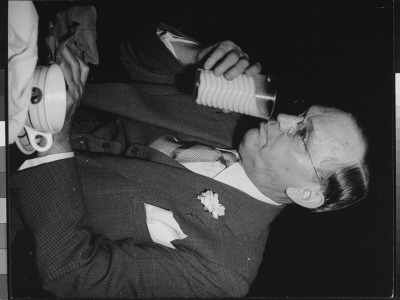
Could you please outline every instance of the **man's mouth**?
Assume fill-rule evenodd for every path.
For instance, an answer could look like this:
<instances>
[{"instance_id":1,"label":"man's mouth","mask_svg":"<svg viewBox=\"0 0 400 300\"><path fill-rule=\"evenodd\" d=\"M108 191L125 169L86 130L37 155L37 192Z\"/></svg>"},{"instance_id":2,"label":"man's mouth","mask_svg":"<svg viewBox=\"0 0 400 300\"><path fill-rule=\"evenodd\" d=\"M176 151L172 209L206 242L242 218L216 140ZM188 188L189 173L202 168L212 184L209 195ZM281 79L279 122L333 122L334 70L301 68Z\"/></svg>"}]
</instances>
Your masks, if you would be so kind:
<instances>
[{"instance_id":1,"label":"man's mouth","mask_svg":"<svg viewBox=\"0 0 400 300\"><path fill-rule=\"evenodd\" d=\"M265 140L265 143L267 143L268 139L268 123L266 122L261 122L259 127L260 133Z\"/></svg>"}]
</instances>

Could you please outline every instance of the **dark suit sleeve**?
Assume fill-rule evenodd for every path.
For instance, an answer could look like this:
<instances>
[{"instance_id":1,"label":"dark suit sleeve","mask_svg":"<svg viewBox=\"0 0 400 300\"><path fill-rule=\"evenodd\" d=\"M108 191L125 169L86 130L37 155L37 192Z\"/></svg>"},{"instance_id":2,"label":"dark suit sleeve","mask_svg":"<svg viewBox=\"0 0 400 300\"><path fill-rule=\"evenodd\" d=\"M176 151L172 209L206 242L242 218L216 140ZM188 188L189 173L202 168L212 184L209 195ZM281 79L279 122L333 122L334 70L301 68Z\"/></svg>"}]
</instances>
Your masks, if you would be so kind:
<instances>
[{"instance_id":1,"label":"dark suit sleeve","mask_svg":"<svg viewBox=\"0 0 400 300\"><path fill-rule=\"evenodd\" d=\"M178 36L184 37L197 43L197 42L174 28L164 24L152 24L147 26L143 25L130 30L121 43L120 57L121 61L129 76L129 80L135 82L146 82L168 84L175 84L175 75L184 73L187 69L170 51L159 38L156 32L158 27L162 30L166 30Z\"/></svg>"},{"instance_id":2,"label":"dark suit sleeve","mask_svg":"<svg viewBox=\"0 0 400 300\"><path fill-rule=\"evenodd\" d=\"M11 202L16 206L34 237L38 267L45 289L58 296L69 297L199 297L222 296L244 296L250 284L240 275L231 270L208 261L204 258L200 257L191 249L172 249L154 244L135 244L132 238L115 241L107 239L93 232L85 210L83 193L78 175L78 169L75 159L71 158L41 165L19 172L11 180Z\"/></svg>"}]
</instances>

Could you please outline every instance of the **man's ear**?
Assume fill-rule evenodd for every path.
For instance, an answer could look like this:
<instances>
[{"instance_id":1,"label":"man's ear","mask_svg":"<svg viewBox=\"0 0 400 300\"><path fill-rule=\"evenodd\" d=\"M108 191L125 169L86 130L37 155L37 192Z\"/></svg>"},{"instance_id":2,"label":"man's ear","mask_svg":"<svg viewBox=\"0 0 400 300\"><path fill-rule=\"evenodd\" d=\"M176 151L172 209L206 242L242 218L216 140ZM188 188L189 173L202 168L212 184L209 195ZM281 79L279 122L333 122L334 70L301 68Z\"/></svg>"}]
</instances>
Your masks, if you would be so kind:
<instances>
[{"instance_id":1,"label":"man's ear","mask_svg":"<svg viewBox=\"0 0 400 300\"><path fill-rule=\"evenodd\" d=\"M324 198L323 194L319 191L317 191L305 188L292 187L288 187L285 191L287 196L294 202L304 207L311 209L316 208L320 206L324 203Z\"/></svg>"}]
</instances>

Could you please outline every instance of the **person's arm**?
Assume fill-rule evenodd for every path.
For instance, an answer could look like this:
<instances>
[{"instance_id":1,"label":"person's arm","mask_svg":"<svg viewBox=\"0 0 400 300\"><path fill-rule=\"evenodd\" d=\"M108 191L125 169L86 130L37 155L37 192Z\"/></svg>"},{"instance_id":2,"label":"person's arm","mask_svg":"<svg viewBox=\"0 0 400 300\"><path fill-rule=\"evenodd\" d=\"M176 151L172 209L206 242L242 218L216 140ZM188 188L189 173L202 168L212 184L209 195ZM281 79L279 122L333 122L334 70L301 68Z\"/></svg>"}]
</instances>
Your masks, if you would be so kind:
<instances>
[{"instance_id":1,"label":"person's arm","mask_svg":"<svg viewBox=\"0 0 400 300\"><path fill-rule=\"evenodd\" d=\"M128 34L121 44L121 61L127 72L131 80L136 81L169 84L173 84L175 75L184 73L188 67L195 67L213 70L217 76L224 75L226 79L230 80L245 72L248 76L252 76L261 72L261 65L258 63L251 63L247 54L241 50L241 48L231 41L227 41L219 42L209 46L203 45L174 28L164 24L154 24L151 26L143 28L138 28ZM160 31L165 31L169 32L175 36L184 38L185 42L173 41L170 43L174 50L173 54L156 33ZM191 41L194 43L187 43Z\"/></svg>"}]
</instances>

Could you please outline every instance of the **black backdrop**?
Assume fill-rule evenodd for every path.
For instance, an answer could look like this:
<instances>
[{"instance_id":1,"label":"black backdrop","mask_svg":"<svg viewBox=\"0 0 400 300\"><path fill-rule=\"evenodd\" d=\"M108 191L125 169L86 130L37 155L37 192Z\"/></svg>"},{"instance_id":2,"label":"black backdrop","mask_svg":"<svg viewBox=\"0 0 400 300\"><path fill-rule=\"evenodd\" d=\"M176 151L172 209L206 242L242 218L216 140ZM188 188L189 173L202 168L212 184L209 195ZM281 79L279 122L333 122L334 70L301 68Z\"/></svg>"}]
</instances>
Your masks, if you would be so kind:
<instances>
[{"instance_id":1,"label":"black backdrop","mask_svg":"<svg viewBox=\"0 0 400 300\"><path fill-rule=\"evenodd\" d=\"M92 68L89 82L113 82L123 80L118 62L118 41L128 27L145 22L162 22L172 25L205 44L230 39L240 45L252 57L263 64L263 73L278 75L280 80L277 112L291 109L290 103L298 99L313 103L338 107L351 112L357 116L369 139L370 149L368 157L371 168L371 189L367 199L348 209L332 213L314 214L295 206L287 208L274 222L260 270L248 296L258 297L271 296L388 296L392 294L394 259L393 223L394 217L394 103L393 80L393 1L318 1L194 0L142 1L110 1L94 2L98 12L98 44L100 56L100 65ZM71 3L51 2L36 2L42 30L46 28L45 20L48 15Z\"/></svg>"}]
</instances>

